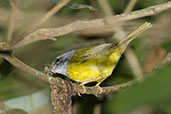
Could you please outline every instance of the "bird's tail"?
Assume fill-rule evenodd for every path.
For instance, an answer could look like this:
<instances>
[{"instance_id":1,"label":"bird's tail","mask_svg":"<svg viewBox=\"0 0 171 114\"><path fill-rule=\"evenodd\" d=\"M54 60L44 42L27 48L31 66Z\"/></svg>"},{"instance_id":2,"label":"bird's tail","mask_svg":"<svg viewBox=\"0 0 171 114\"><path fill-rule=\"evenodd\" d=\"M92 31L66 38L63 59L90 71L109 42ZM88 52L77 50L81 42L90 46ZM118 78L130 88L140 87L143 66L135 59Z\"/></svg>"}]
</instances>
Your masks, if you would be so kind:
<instances>
[{"instance_id":1,"label":"bird's tail","mask_svg":"<svg viewBox=\"0 0 171 114\"><path fill-rule=\"evenodd\" d=\"M140 34L146 30L147 29L151 27L153 25L151 23L147 22L146 22L140 26L128 35L124 38L122 39L124 40L122 40L116 45L122 49L122 51L124 51L129 43L134 39Z\"/></svg>"}]
</instances>

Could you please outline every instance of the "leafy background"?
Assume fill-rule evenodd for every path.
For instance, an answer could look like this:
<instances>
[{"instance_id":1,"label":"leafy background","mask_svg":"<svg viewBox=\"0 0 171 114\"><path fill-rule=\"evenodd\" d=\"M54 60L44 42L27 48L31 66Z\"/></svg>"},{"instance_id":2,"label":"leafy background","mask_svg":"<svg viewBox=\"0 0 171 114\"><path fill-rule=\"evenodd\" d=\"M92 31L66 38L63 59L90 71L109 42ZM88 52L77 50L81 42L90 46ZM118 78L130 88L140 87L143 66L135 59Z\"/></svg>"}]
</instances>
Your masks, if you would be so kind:
<instances>
[{"instance_id":1,"label":"leafy background","mask_svg":"<svg viewBox=\"0 0 171 114\"><path fill-rule=\"evenodd\" d=\"M98 114L99 109L101 114L171 114L171 65L169 64L161 68L156 70L144 81L133 86L112 94L98 98L90 95L82 95L82 97L73 97L73 108L80 114ZM155 67L151 64L157 65L162 59L163 55L171 51L171 25L170 21L171 15L170 10L159 14L159 15L126 22L123 27L126 31L130 31L144 21L149 21L153 23L153 27L134 41L131 43L131 47L134 51L143 69L148 69L148 73ZM56 41L40 41L16 50L14 54L25 63L43 72L46 65L51 63L56 56L70 50L88 46L91 45L95 45L107 42L115 42L115 33L109 37L94 37L88 38L83 36L80 31L75 33L59 37ZM4 60L0 58L0 101L6 101L18 97L28 95L49 87L48 85L17 69ZM47 0L28 0L30 1L17 0L18 12L15 21L15 26L14 37L28 30L30 26L38 22L45 13L55 5ZM72 3L90 4L98 8L97 12L90 11L87 9L75 10L65 7L47 22L39 28L46 27L58 27L77 20L86 20L104 17L104 14L97 2L93 0L72 0ZM101 85L106 86L118 84L134 79L132 71L124 55L123 55L112 75ZM7 36L11 8L8 0L0 0L0 42L5 41ZM108 0L113 11L117 14L119 14L123 12L129 0ZM133 10L143 9L149 6L166 2L170 0L139 0ZM48 110L51 114L51 110L50 101L46 104L34 110L32 110L28 113L39 113L44 109Z\"/></svg>"}]
</instances>

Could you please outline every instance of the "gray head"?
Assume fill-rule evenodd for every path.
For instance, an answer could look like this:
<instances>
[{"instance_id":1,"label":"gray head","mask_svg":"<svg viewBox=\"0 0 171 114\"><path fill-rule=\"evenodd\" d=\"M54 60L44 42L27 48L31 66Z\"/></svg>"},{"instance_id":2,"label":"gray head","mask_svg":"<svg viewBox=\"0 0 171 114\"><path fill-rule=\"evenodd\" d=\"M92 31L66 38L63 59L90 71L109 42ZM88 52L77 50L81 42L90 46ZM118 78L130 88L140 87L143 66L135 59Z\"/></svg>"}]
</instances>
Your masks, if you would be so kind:
<instances>
[{"instance_id":1,"label":"gray head","mask_svg":"<svg viewBox=\"0 0 171 114\"><path fill-rule=\"evenodd\" d=\"M55 74L58 73L63 75L68 76L67 73L67 66L69 61L73 55L75 51L76 50L72 50L72 51L67 52L57 57L56 58L51 65L49 70L51 70L49 71Z\"/></svg>"}]
</instances>

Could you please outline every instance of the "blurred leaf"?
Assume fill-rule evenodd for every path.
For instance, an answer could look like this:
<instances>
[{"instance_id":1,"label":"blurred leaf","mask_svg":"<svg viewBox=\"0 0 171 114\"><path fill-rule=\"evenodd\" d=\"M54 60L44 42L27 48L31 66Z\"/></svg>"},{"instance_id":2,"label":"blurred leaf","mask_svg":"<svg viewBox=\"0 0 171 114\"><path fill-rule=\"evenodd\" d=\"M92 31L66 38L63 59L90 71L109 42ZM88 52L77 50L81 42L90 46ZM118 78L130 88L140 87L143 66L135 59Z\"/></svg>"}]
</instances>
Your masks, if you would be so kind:
<instances>
[{"instance_id":1,"label":"blurred leaf","mask_svg":"<svg viewBox=\"0 0 171 114\"><path fill-rule=\"evenodd\" d=\"M165 48L164 50L163 48L156 46L153 47L153 48L147 56L143 67L143 72L147 73L148 72L149 72L162 61L166 54Z\"/></svg>"},{"instance_id":2,"label":"blurred leaf","mask_svg":"<svg viewBox=\"0 0 171 114\"><path fill-rule=\"evenodd\" d=\"M159 106L169 102L170 100L171 102L171 75L170 77L171 71L171 64L170 64L159 70L154 74L143 82L136 85L123 90L117 93L116 96L112 97L108 103L106 105L106 112L107 110L108 114L112 114L116 113L117 114L122 114L120 113L131 111L137 108L150 105Z\"/></svg>"}]
</instances>

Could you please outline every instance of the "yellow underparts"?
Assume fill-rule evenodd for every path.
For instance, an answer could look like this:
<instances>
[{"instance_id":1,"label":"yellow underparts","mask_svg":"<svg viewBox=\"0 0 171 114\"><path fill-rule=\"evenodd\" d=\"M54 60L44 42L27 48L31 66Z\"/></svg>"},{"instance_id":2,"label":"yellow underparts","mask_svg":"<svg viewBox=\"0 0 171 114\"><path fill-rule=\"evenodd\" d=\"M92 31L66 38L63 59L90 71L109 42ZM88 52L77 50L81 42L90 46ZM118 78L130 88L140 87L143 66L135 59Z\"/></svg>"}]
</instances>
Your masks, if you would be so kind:
<instances>
[{"instance_id":1,"label":"yellow underparts","mask_svg":"<svg viewBox=\"0 0 171 114\"><path fill-rule=\"evenodd\" d=\"M74 56L75 54L74 54L70 61L69 60L67 72L70 78L75 81L78 82L82 82L86 83L93 82L99 82L105 78L106 78L111 75L112 72L120 58L121 54L119 49L114 49L116 50L107 50L110 52L99 54L98 56L94 57L91 58L85 61L77 60L78 58ZM77 53L77 52L78 51L74 52Z\"/></svg>"}]
</instances>

